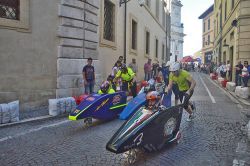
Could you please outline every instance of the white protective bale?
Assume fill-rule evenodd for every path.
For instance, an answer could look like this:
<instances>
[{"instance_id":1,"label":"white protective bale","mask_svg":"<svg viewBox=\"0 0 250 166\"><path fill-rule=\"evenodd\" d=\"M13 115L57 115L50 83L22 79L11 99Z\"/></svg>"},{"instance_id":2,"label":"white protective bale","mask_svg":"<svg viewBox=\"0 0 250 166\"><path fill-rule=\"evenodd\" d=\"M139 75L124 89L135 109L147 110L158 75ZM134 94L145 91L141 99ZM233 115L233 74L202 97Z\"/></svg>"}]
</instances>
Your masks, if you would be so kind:
<instances>
[{"instance_id":1,"label":"white protective bale","mask_svg":"<svg viewBox=\"0 0 250 166\"><path fill-rule=\"evenodd\" d=\"M229 91L234 92L236 88L236 84L233 82L227 82L226 87Z\"/></svg>"},{"instance_id":2,"label":"white protective bale","mask_svg":"<svg viewBox=\"0 0 250 166\"><path fill-rule=\"evenodd\" d=\"M60 114L62 114L66 113L66 99L64 98L60 98L59 100L58 98L57 106L57 110L59 110Z\"/></svg>"},{"instance_id":3,"label":"white protective bale","mask_svg":"<svg viewBox=\"0 0 250 166\"><path fill-rule=\"evenodd\" d=\"M74 98L72 97L67 97L69 98L65 98L66 107L64 108L66 108L66 112L69 113L75 110L76 108L76 102Z\"/></svg>"},{"instance_id":4,"label":"white protective bale","mask_svg":"<svg viewBox=\"0 0 250 166\"><path fill-rule=\"evenodd\" d=\"M250 88L246 87L237 86L235 91L236 95L240 97L240 98L247 99L248 99L249 95L249 89Z\"/></svg>"},{"instance_id":5,"label":"white protective bale","mask_svg":"<svg viewBox=\"0 0 250 166\"><path fill-rule=\"evenodd\" d=\"M60 114L60 110L57 109L57 107L58 99L49 99L49 115L54 116L56 116Z\"/></svg>"},{"instance_id":6,"label":"white protective bale","mask_svg":"<svg viewBox=\"0 0 250 166\"><path fill-rule=\"evenodd\" d=\"M237 86L235 90L235 94L238 96L240 96L240 92L241 86Z\"/></svg>"},{"instance_id":7,"label":"white protective bale","mask_svg":"<svg viewBox=\"0 0 250 166\"><path fill-rule=\"evenodd\" d=\"M8 104L0 104L1 110L1 123L3 124L11 122L11 114L10 113Z\"/></svg>"},{"instance_id":8,"label":"white protective bale","mask_svg":"<svg viewBox=\"0 0 250 166\"><path fill-rule=\"evenodd\" d=\"M249 87L243 87L241 91L241 97L240 95L241 98L248 99L250 94L249 93Z\"/></svg>"},{"instance_id":9,"label":"white protective bale","mask_svg":"<svg viewBox=\"0 0 250 166\"><path fill-rule=\"evenodd\" d=\"M19 120L19 101L14 101L10 103L8 103L8 104L11 117L11 122L18 122Z\"/></svg>"}]
</instances>

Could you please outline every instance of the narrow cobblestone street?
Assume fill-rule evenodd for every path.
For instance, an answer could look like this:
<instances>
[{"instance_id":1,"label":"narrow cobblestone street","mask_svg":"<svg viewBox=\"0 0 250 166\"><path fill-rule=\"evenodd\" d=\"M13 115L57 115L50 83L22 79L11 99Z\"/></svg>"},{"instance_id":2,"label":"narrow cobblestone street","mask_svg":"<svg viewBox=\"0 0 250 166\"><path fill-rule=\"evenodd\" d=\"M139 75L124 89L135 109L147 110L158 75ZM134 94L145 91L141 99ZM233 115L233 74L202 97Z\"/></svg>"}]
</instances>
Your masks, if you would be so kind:
<instances>
[{"instance_id":1,"label":"narrow cobblestone street","mask_svg":"<svg viewBox=\"0 0 250 166\"><path fill-rule=\"evenodd\" d=\"M180 143L166 148L159 152L151 153L141 152L135 165L149 165L198 166L228 166L233 165L233 162L240 160L245 165L250 165L250 156L250 152L247 153L247 149L246 136L241 129L243 123L239 107L235 104L218 88L213 85L206 75L198 73L193 73L194 79L198 82L192 99L196 104L197 109L195 119L191 122L185 122L188 113L184 112L181 127L182 138ZM123 121L117 120L103 123L99 122L95 122L93 126L86 128L82 121L73 122L69 121L65 118L58 118L58 119L28 123L21 125L0 128L0 165L5 166L16 165L31 166L38 165L110 165L128 165L124 155L117 155L105 150L105 145L118 128L122 125ZM217 103L213 103L202 81L206 85ZM245 156L238 157L244 152Z\"/></svg>"}]
</instances>

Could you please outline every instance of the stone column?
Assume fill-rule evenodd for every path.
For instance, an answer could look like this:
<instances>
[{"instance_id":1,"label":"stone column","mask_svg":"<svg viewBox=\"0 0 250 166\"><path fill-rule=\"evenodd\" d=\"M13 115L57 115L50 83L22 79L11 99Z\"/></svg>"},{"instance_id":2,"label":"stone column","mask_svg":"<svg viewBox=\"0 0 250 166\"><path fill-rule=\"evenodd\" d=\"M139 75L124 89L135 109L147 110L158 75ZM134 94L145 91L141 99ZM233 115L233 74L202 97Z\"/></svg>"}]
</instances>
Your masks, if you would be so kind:
<instances>
[{"instance_id":1,"label":"stone column","mask_svg":"<svg viewBox=\"0 0 250 166\"><path fill-rule=\"evenodd\" d=\"M61 0L61 4L59 6L58 15L60 19L58 30L58 36L59 40L58 45L57 75L57 83L56 98L72 96L83 94L84 90L82 83L82 68L87 62L86 58L91 57L94 59L93 63L95 67L97 78L97 82L102 78L98 77L101 75L98 69L99 64L98 55L98 30L99 22L97 17L99 10L99 0Z\"/></svg>"}]
</instances>

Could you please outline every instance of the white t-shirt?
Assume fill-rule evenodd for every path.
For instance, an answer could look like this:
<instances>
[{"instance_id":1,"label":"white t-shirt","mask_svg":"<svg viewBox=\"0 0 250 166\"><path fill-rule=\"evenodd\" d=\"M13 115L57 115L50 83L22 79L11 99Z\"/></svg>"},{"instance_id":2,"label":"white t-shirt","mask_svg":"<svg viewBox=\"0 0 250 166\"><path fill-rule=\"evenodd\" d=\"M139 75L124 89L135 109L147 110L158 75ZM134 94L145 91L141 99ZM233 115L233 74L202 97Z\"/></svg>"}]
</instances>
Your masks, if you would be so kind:
<instances>
[{"instance_id":1,"label":"white t-shirt","mask_svg":"<svg viewBox=\"0 0 250 166\"><path fill-rule=\"evenodd\" d=\"M111 75L114 77L115 77L117 72L118 72L119 68L116 66L115 65L112 69L112 71Z\"/></svg>"}]
</instances>

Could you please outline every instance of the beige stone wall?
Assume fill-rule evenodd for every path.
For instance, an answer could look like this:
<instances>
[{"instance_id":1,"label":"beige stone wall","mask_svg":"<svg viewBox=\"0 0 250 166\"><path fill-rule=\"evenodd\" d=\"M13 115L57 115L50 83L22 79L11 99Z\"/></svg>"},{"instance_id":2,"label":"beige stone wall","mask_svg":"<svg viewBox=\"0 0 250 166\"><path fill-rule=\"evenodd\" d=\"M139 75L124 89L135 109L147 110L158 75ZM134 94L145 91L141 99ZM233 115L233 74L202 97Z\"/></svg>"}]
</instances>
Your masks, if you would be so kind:
<instances>
[{"instance_id":1,"label":"beige stone wall","mask_svg":"<svg viewBox=\"0 0 250 166\"><path fill-rule=\"evenodd\" d=\"M99 21L98 17L100 2L99 0L92 1L92 0L81 1L79 0L60 0L58 14L60 21L58 25L58 30L57 32L59 40L58 49L57 72L57 85L56 96L57 98L71 96L80 95L84 92L82 75L82 70L83 66L87 64L86 58L90 57L94 59L94 65L96 72L97 85L99 85L102 79L102 75L98 58L98 31Z\"/></svg>"},{"instance_id":2,"label":"beige stone wall","mask_svg":"<svg viewBox=\"0 0 250 166\"><path fill-rule=\"evenodd\" d=\"M221 3L222 11L223 20L222 23L222 30L215 34L215 49L219 50L221 44L221 55L218 54L218 56L221 56L221 62L227 61L228 60L232 61L231 63L234 67L239 61L243 62L246 61L250 62L250 34L249 36L250 30L250 0L239 0L235 1L235 6L232 10L231 5L231 1L228 1L227 14L226 20L225 18L224 20L225 6L225 0L222 0L220 4L219 2L217 2L216 12L215 10L215 15L219 15L220 13L220 5ZM232 22L237 19L237 26L235 27L232 26ZM235 70L233 70L233 82L234 80L235 74Z\"/></svg>"},{"instance_id":3,"label":"beige stone wall","mask_svg":"<svg viewBox=\"0 0 250 166\"><path fill-rule=\"evenodd\" d=\"M162 49L162 44L165 44L165 53L166 49L165 39L166 34L163 26L162 25L162 11L159 12L160 15L158 20L155 15L156 11L156 5L155 1L151 1L150 8L146 7L147 6L140 7L137 1L129 1L127 4L127 65L131 62L132 58L135 58L139 67L138 80L142 80L144 76L143 67L149 56L145 55L145 30L147 29L150 33L150 53L149 57L151 57L154 63L156 59L155 54L155 39L158 38L158 59L161 65ZM101 1L100 19L100 34L99 41L100 39L99 57L102 65L102 70L104 73L105 79L111 72L112 67L119 57L124 55L124 17L124 3L120 8L118 2L119 1L112 0L115 5L115 29L115 42L112 43L104 41L102 37L103 25L102 26L103 16L103 1ZM137 21L137 50L131 50L131 18ZM160 3L159 11L162 9L162 3Z\"/></svg>"},{"instance_id":4,"label":"beige stone wall","mask_svg":"<svg viewBox=\"0 0 250 166\"><path fill-rule=\"evenodd\" d=\"M210 14L206 16L203 20L203 26L205 22L205 30L204 32L202 28L203 35L202 33L202 41L203 43L203 38L205 38L205 44L202 48L202 62L205 63L205 53L208 52L212 52L213 50L214 34L214 14L212 11ZM208 31L208 20L210 20L210 28ZM210 36L210 43L208 43L208 36Z\"/></svg>"},{"instance_id":5,"label":"beige stone wall","mask_svg":"<svg viewBox=\"0 0 250 166\"><path fill-rule=\"evenodd\" d=\"M57 43L56 30L58 18L57 13L58 6L57 1L45 0L31 0L28 5L22 7L23 19L19 27L18 24L9 24L5 22L5 25L0 19L0 34L1 38L0 43L0 86L0 103L4 102L8 102L12 100L19 99L21 104L21 110L28 109L33 109L47 104L47 99L55 97L57 65ZM28 2L30 1L24 0L21 2Z\"/></svg>"}]
</instances>

